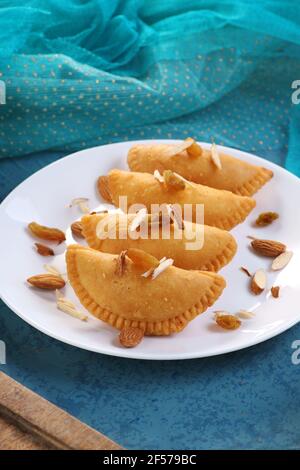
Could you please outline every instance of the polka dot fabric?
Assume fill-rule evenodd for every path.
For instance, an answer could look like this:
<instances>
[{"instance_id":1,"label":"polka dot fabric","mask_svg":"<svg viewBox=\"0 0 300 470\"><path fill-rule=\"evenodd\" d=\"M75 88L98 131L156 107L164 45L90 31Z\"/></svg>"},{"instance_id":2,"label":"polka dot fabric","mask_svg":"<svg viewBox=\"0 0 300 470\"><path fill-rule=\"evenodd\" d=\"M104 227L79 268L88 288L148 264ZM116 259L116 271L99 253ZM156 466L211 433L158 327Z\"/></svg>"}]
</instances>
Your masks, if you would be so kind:
<instances>
[{"instance_id":1,"label":"polka dot fabric","mask_svg":"<svg viewBox=\"0 0 300 470\"><path fill-rule=\"evenodd\" d=\"M15 19L15 28L6 39L6 47L0 58L0 78L6 85L6 104L0 106L0 157L15 157L47 150L70 152L89 147L117 141L150 138L182 138L192 136L199 140L216 142L250 151L284 164L290 139L291 119L295 114L291 100L291 82L300 76L299 50L290 41L300 42L300 29L295 30L295 18L290 17L288 8L280 9L278 2L262 1L258 9L264 13L264 24L256 19L250 1L232 1L228 7L208 8L213 2L190 2L190 8L184 8L180 2L132 2L103 2L91 1L84 5L72 0L62 3L60 12L58 2L40 2L25 1L21 8L18 2L12 1L7 15ZM284 20L287 29L274 28L271 18L280 25ZM17 45L15 35L18 30L23 30ZM288 154L288 166L293 166L293 155ZM245 14L250 15L248 25L245 21ZM2 19L0 7L0 27Z\"/></svg>"}]
</instances>

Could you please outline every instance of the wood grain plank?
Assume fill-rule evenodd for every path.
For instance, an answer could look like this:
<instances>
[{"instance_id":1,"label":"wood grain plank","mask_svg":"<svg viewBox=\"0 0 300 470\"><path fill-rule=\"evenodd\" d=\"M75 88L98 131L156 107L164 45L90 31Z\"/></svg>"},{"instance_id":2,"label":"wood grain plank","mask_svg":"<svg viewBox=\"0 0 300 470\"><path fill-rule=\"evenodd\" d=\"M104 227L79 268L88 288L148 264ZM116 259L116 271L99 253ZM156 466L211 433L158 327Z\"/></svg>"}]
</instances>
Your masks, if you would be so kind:
<instances>
[{"instance_id":1,"label":"wood grain plank","mask_svg":"<svg viewBox=\"0 0 300 470\"><path fill-rule=\"evenodd\" d=\"M43 443L38 439L26 432L17 427L12 423L0 416L0 450L51 450L54 448Z\"/></svg>"},{"instance_id":2,"label":"wood grain plank","mask_svg":"<svg viewBox=\"0 0 300 470\"><path fill-rule=\"evenodd\" d=\"M13 449L18 447L31 449L33 448L40 449L111 450L121 449L120 446L102 434L89 427L67 413L15 381L0 371L0 425L2 445L0 448L7 448Z\"/></svg>"}]
</instances>

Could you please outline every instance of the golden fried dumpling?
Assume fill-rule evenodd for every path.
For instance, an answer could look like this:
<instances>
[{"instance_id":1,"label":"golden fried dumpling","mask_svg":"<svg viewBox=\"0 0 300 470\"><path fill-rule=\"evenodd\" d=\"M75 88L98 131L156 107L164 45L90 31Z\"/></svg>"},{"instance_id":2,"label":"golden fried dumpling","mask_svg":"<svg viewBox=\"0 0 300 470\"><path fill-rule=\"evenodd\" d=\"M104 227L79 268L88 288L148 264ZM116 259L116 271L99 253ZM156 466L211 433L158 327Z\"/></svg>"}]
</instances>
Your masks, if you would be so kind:
<instances>
[{"instance_id":1,"label":"golden fried dumpling","mask_svg":"<svg viewBox=\"0 0 300 470\"><path fill-rule=\"evenodd\" d=\"M148 214L141 224L145 233L137 237L131 236L130 228L137 215L131 214L102 213L104 214L84 215L81 220L82 232L87 242L90 247L104 252L117 254L129 248L137 248L145 251L160 259L165 256L174 259L174 265L186 269L196 269L216 272L231 261L236 252L237 246L235 239L229 232L214 227L197 225L191 222L184 222L182 231L178 228L175 222L167 227L169 236L165 238L163 236L165 227L152 224ZM97 231L101 223L103 228L101 239ZM107 239L103 236L107 233Z\"/></svg>"},{"instance_id":2,"label":"golden fried dumpling","mask_svg":"<svg viewBox=\"0 0 300 470\"><path fill-rule=\"evenodd\" d=\"M265 184L273 175L272 171L263 167L254 165L224 153L218 152L222 168L218 168L214 163L211 154L211 150L199 147L200 151L198 156L189 155L189 149L181 151L174 155L171 150L174 148L176 153L176 146L168 144L158 144L156 145L135 145L129 150L128 157L128 164L131 170L135 171L152 173L156 170L162 172L168 169L174 171L190 181L219 189L224 189L243 196L251 196Z\"/></svg>"},{"instance_id":3,"label":"golden fried dumpling","mask_svg":"<svg viewBox=\"0 0 300 470\"><path fill-rule=\"evenodd\" d=\"M255 206L255 201L251 198L236 195L228 191L223 190L219 190L198 184L183 181L173 174L168 174L168 184L161 182L151 174L147 173L131 172L114 169L112 169L107 176L101 177L99 187L101 194L112 202L115 206L120 207L123 195L127 197L127 207L121 207L123 211L136 212L136 204L143 204L151 213L151 204L178 204L184 209L185 205L189 205L192 209L192 221L197 223L197 205L204 204L204 224L227 230L231 229L235 226L243 221ZM130 210L134 206L134 210Z\"/></svg>"},{"instance_id":4,"label":"golden fried dumpling","mask_svg":"<svg viewBox=\"0 0 300 470\"><path fill-rule=\"evenodd\" d=\"M82 305L96 317L118 329L130 326L141 328L146 335L167 335L181 331L191 320L211 306L221 294L226 284L224 279L216 274L203 271L188 271L173 266L169 266L153 279L153 275L144 278L140 263L134 262L126 256L109 254L78 245L70 245L67 250L66 257L68 277L73 288ZM146 258L151 255L141 252Z\"/></svg>"}]
</instances>

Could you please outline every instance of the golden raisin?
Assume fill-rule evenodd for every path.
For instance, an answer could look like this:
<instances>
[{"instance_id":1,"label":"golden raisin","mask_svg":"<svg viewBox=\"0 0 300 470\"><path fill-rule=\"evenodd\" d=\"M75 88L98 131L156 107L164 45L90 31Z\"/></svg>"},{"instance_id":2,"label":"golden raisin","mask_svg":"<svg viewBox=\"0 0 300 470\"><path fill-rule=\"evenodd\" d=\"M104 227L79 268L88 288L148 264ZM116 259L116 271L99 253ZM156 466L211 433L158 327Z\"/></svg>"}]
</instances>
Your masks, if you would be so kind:
<instances>
[{"instance_id":1,"label":"golden raisin","mask_svg":"<svg viewBox=\"0 0 300 470\"><path fill-rule=\"evenodd\" d=\"M262 212L258 217L255 222L256 225L261 227L266 226L270 224L274 221L279 218L279 217L278 213L274 212Z\"/></svg>"},{"instance_id":2,"label":"golden raisin","mask_svg":"<svg viewBox=\"0 0 300 470\"><path fill-rule=\"evenodd\" d=\"M164 170L163 174L165 185L167 189L176 190L176 191L185 189L185 182L179 177L170 170Z\"/></svg>"}]
</instances>

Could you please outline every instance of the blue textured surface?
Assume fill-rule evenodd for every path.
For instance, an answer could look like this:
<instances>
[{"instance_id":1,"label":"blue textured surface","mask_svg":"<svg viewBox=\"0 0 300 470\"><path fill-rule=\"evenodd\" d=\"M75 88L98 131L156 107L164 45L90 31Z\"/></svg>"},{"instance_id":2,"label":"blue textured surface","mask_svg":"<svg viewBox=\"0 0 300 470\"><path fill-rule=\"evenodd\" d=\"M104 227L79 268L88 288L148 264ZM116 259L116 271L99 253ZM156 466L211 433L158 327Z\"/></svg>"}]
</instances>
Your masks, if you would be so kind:
<instances>
[{"instance_id":1,"label":"blue textured surface","mask_svg":"<svg viewBox=\"0 0 300 470\"><path fill-rule=\"evenodd\" d=\"M138 361L107 357L84 351L62 344L34 330L1 305L0 309L1 337L7 343L7 365L1 368L14 378L87 423L106 434L127 448L142 449L245 449L268 449L285 448L294 449L300 447L300 413L299 404L300 366L291 364L291 343L296 339L300 339L300 325L266 343L238 352L218 357L198 360L167 362Z\"/></svg>"},{"instance_id":2,"label":"blue textured surface","mask_svg":"<svg viewBox=\"0 0 300 470\"><path fill-rule=\"evenodd\" d=\"M138 361L107 357L84 351L60 343L35 330L20 319L1 302L0 309L1 339L7 343L7 364L1 367L3 371L85 422L106 434L127 448L150 449L178 449L283 448L294 449L300 447L300 412L299 405L300 367L291 363L292 342L300 338L300 325L265 343L245 350L220 357L188 361L162 362ZM0 161L0 177L3 182L3 195L34 170L59 157L58 153Z\"/></svg>"}]
</instances>

